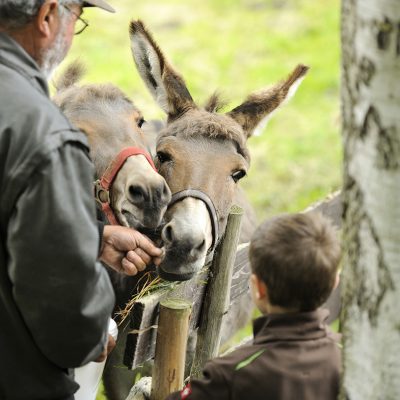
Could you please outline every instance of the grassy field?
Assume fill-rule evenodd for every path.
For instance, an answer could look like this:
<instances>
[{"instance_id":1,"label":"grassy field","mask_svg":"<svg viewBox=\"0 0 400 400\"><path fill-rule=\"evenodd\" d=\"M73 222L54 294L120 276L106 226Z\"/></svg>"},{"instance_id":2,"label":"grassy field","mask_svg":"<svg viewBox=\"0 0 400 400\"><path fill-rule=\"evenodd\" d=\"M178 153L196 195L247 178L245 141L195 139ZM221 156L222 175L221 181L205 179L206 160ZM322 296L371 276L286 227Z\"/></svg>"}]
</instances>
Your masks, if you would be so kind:
<instances>
[{"instance_id":1,"label":"grassy field","mask_svg":"<svg viewBox=\"0 0 400 400\"><path fill-rule=\"evenodd\" d=\"M130 52L128 28L130 19L143 19L174 66L182 73L195 100L201 105L216 88L228 102L227 110L237 105L252 91L269 85L285 77L298 62L312 67L292 101L277 112L261 136L248 139L253 162L249 173L242 183L260 220L280 212L297 211L341 187L341 150L339 104L339 0L312 1L306 0L108 0L118 11L114 15L91 9L84 13L91 25L84 34L76 38L67 62L78 57L88 65L87 82L111 82L122 88L144 112L146 119L159 118L163 115L147 92L135 69Z\"/></svg>"}]
</instances>

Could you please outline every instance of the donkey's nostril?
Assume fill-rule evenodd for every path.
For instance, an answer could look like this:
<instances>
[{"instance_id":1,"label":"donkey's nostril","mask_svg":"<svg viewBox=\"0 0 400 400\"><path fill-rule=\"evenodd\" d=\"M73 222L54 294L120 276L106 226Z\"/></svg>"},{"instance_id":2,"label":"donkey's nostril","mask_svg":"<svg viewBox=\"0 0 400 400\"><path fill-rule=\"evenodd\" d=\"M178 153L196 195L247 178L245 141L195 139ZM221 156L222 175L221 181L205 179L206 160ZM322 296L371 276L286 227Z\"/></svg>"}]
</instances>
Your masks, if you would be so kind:
<instances>
[{"instance_id":1,"label":"donkey's nostril","mask_svg":"<svg viewBox=\"0 0 400 400\"><path fill-rule=\"evenodd\" d=\"M145 195L142 187L136 185L132 185L128 187L129 192L129 196L132 203L137 204L143 203L145 199Z\"/></svg>"},{"instance_id":2,"label":"donkey's nostril","mask_svg":"<svg viewBox=\"0 0 400 400\"><path fill-rule=\"evenodd\" d=\"M201 251L205 248L205 247L206 242L204 238L201 243L196 247L196 250Z\"/></svg>"},{"instance_id":3,"label":"donkey's nostril","mask_svg":"<svg viewBox=\"0 0 400 400\"><path fill-rule=\"evenodd\" d=\"M163 232L164 240L165 241L171 243L173 242L173 230L171 226L172 225L166 225Z\"/></svg>"},{"instance_id":4,"label":"donkey's nostril","mask_svg":"<svg viewBox=\"0 0 400 400\"><path fill-rule=\"evenodd\" d=\"M161 200L166 203L169 203L171 199L171 192L169 188L165 182L163 185L161 197Z\"/></svg>"}]
</instances>

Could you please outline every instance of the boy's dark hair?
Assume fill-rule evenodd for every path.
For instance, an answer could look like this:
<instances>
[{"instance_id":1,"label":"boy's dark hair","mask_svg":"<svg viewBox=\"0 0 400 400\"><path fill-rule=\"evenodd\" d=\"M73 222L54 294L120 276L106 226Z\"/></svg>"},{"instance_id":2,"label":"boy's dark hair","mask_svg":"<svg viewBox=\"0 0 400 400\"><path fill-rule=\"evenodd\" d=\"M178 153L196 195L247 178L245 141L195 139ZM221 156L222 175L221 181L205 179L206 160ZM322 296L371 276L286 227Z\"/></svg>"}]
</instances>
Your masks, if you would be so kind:
<instances>
[{"instance_id":1,"label":"boy's dark hair","mask_svg":"<svg viewBox=\"0 0 400 400\"><path fill-rule=\"evenodd\" d=\"M335 283L338 266L340 259L340 246L336 231L328 220L319 213L284 215L263 223L256 231L251 240L249 253L252 272L267 285L270 304L287 308L293 308L300 311L311 311L323 304L329 296Z\"/></svg>"}]
</instances>

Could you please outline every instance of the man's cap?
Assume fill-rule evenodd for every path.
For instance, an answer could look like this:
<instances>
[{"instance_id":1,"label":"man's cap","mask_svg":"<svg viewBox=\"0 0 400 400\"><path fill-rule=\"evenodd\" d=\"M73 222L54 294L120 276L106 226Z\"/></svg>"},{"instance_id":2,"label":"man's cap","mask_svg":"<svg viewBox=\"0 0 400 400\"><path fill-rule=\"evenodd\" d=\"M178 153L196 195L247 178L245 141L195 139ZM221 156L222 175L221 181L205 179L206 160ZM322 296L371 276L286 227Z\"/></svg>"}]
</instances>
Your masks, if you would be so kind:
<instances>
[{"instance_id":1,"label":"man's cap","mask_svg":"<svg viewBox=\"0 0 400 400\"><path fill-rule=\"evenodd\" d=\"M102 0L85 0L83 3L83 7L98 7L110 12L114 13L115 11L113 7L112 7L104 1Z\"/></svg>"}]
</instances>

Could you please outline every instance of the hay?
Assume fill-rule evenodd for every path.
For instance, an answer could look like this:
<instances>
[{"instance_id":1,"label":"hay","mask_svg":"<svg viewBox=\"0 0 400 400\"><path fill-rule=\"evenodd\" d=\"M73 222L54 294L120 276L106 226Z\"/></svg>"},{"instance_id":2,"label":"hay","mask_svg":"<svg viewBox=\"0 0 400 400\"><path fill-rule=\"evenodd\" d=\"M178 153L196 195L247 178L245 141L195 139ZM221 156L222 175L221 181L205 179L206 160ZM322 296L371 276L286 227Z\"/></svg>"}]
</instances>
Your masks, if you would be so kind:
<instances>
[{"instance_id":1,"label":"hay","mask_svg":"<svg viewBox=\"0 0 400 400\"><path fill-rule=\"evenodd\" d=\"M127 318L130 314L135 303L144 297L149 295L153 292L159 289L175 286L173 282L164 281L158 276L154 277L151 272L146 272L140 279L137 283L136 287L140 286L144 281L145 281L143 286L139 292L133 296L129 302L126 305L124 309L117 312L117 315L119 318L118 326L120 326Z\"/></svg>"}]
</instances>

